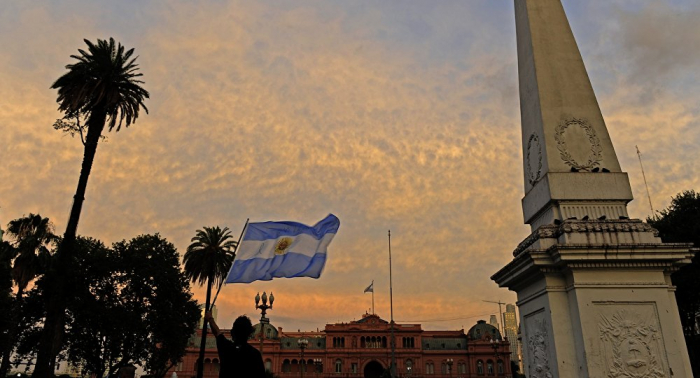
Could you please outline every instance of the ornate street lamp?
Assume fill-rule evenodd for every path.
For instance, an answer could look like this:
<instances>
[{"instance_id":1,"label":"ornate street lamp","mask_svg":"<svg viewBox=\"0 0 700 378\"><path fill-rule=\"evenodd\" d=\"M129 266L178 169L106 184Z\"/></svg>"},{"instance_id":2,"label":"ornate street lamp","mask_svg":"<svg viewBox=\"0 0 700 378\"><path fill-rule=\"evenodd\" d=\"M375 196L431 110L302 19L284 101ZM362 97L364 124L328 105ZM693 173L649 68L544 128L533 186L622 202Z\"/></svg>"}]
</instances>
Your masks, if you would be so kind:
<instances>
[{"instance_id":1,"label":"ornate street lamp","mask_svg":"<svg viewBox=\"0 0 700 378\"><path fill-rule=\"evenodd\" d=\"M446 361L448 369L449 376L451 377L452 375L452 370L453 360L452 358L448 358Z\"/></svg>"},{"instance_id":2,"label":"ornate street lamp","mask_svg":"<svg viewBox=\"0 0 700 378\"><path fill-rule=\"evenodd\" d=\"M272 310L274 299L272 292L270 294L269 301L269 305L267 304L268 298L266 292L263 292L262 298L258 292L255 298L256 309L261 309L260 332L260 352L262 357L263 351L263 346L264 336L265 324L269 324L269 319L265 317L267 310ZM261 298L262 300L262 305L260 303Z\"/></svg>"},{"instance_id":3,"label":"ornate street lamp","mask_svg":"<svg viewBox=\"0 0 700 378\"><path fill-rule=\"evenodd\" d=\"M298 345L301 351L300 370L300 378L303 378L303 374L306 366L304 358L304 352L309 342L306 338L302 338L298 340Z\"/></svg>"},{"instance_id":4,"label":"ornate street lamp","mask_svg":"<svg viewBox=\"0 0 700 378\"><path fill-rule=\"evenodd\" d=\"M318 372L322 372L322 359L320 358L316 358L313 360L315 366L316 376L318 376Z\"/></svg>"},{"instance_id":5,"label":"ornate street lamp","mask_svg":"<svg viewBox=\"0 0 700 378\"><path fill-rule=\"evenodd\" d=\"M491 341L491 345L494 351L494 354L496 365L494 368L497 372L498 370L498 363L500 355L499 347L501 346L501 341L492 339ZM499 372L495 374L502 374Z\"/></svg>"}]
</instances>

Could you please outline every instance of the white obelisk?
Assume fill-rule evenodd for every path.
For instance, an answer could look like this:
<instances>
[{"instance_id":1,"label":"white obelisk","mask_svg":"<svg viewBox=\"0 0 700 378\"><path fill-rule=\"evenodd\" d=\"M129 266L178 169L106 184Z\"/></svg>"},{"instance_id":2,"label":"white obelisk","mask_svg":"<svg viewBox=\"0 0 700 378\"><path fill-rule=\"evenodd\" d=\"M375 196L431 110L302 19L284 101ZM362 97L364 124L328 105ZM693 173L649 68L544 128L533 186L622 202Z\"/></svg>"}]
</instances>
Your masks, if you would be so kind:
<instances>
[{"instance_id":1,"label":"white obelisk","mask_svg":"<svg viewBox=\"0 0 700 378\"><path fill-rule=\"evenodd\" d=\"M560 0L515 0L523 150L525 195L522 202L525 223L531 225L532 233L514 250L514 259L491 278L501 286L517 292L523 338L524 366L528 377L692 377L670 275L681 266L690 262L694 252L687 244L663 244L651 226L638 220L629 220L626 205L632 198L628 177L621 169L579 51Z\"/></svg>"}]
</instances>

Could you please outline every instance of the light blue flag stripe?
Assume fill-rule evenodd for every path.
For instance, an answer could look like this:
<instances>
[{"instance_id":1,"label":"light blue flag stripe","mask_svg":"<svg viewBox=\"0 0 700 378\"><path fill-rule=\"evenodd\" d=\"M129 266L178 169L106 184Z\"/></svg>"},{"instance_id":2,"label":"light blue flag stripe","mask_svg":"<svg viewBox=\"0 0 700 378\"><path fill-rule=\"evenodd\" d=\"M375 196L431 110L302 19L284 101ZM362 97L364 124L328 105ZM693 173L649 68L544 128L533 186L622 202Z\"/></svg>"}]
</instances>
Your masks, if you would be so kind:
<instances>
[{"instance_id":1,"label":"light blue flag stripe","mask_svg":"<svg viewBox=\"0 0 700 378\"><path fill-rule=\"evenodd\" d=\"M242 240L275 240L282 236L296 236L302 234L307 234L312 236L317 239L321 239L325 234L332 233L336 233L339 227L339 219L330 213L326 218L322 220L312 227L296 222L268 222L250 223Z\"/></svg>"},{"instance_id":2,"label":"light blue flag stripe","mask_svg":"<svg viewBox=\"0 0 700 378\"><path fill-rule=\"evenodd\" d=\"M315 278L320 277L326 261L327 247L335 235L339 227L339 219L330 213L326 218L311 227L295 222L272 222L250 223L238 249L237 254L225 282L230 283L248 283L258 280L269 280L276 278L310 277Z\"/></svg>"},{"instance_id":3,"label":"light blue flag stripe","mask_svg":"<svg viewBox=\"0 0 700 378\"><path fill-rule=\"evenodd\" d=\"M291 252L284 255L276 256L271 259L255 259L243 260L231 270L225 283L248 283L259 280L268 281L274 278L283 278L304 277L319 278L325 265L326 257L326 253L318 253L311 257L304 255Z\"/></svg>"}]
</instances>

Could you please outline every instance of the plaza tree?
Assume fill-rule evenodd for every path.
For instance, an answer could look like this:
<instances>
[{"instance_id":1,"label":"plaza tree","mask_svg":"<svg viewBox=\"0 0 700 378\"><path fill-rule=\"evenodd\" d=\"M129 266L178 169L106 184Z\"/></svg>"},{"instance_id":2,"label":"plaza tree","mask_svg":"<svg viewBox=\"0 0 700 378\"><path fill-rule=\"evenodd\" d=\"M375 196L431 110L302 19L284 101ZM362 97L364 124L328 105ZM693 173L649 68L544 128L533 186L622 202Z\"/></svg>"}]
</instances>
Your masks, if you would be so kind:
<instances>
[{"instance_id":1,"label":"plaza tree","mask_svg":"<svg viewBox=\"0 0 700 378\"><path fill-rule=\"evenodd\" d=\"M0 351L4 351L9 345L9 332L12 324L10 315L14 305L12 291L12 277L11 275L12 261L16 255L16 250L8 242L0 240Z\"/></svg>"},{"instance_id":2,"label":"plaza tree","mask_svg":"<svg viewBox=\"0 0 700 378\"><path fill-rule=\"evenodd\" d=\"M84 154L78 183L65 232L57 253L56 263L49 273L51 293L34 376L40 378L48 378L52 375L56 355L61 347L64 329L66 296L72 283L67 281L74 277L70 272L73 258L72 252L88 180L92 167L98 144L104 129L119 131L122 125L127 127L137 120L141 108L148 112L144 102L149 97L149 93L141 87L141 74L133 56L134 49L127 50L119 43L110 37L109 41L98 39L96 45L88 40L84 40L88 47L87 51L79 49L79 55L71 55L77 62L66 66L68 71L50 87L58 90L58 109L64 113L67 119L85 120Z\"/></svg>"},{"instance_id":3,"label":"plaza tree","mask_svg":"<svg viewBox=\"0 0 700 378\"><path fill-rule=\"evenodd\" d=\"M157 234L140 236L113 244L112 248L108 248L99 240L78 237L74 244L75 259L76 291L67 304L66 331L65 342L60 353L63 359L80 366L93 377L115 376L121 367L132 364L142 366L156 378L162 378L169 369L182 359L189 338L194 332L199 316L199 306L192 296L188 280L180 268L179 255L173 245ZM39 327L44 314L42 304L46 298L46 280L41 280L32 291L23 316L31 320L24 335L18 353L28 356L34 353L37 338L40 334Z\"/></svg>"},{"instance_id":4,"label":"plaza tree","mask_svg":"<svg viewBox=\"0 0 700 378\"><path fill-rule=\"evenodd\" d=\"M700 194L692 190L682 192L672 198L671 205L646 221L659 231L659 235L665 243L693 243L695 248L700 247ZM671 275L673 283L676 287L676 299L694 373L697 377L700 373L700 337L696 329L696 320L700 312L700 258L700 254L696 254L690 263Z\"/></svg>"},{"instance_id":5,"label":"plaza tree","mask_svg":"<svg viewBox=\"0 0 700 378\"><path fill-rule=\"evenodd\" d=\"M207 284L205 307L208 311L210 304L212 287L215 283L218 287L225 278L235 256L236 241L234 241L228 228L213 227L203 227L203 230L197 230L188 247L184 257L184 268L186 276L192 281L202 285ZM199 361L204 361L204 352L206 340L207 322L204 320L200 346ZM197 378L203 378L203 363L199 363L197 367Z\"/></svg>"},{"instance_id":6,"label":"plaza tree","mask_svg":"<svg viewBox=\"0 0 700 378\"><path fill-rule=\"evenodd\" d=\"M9 327L7 333L7 341L2 353L2 363L0 367L0 377L7 375L10 367L10 354L14 347L17 330L20 326L18 314L20 314L23 301L23 296L27 287L39 274L43 273L49 258L51 245L57 240L53 232L53 226L49 220L38 214L28 214L30 215L10 221L7 228L6 235L9 242L4 248L7 254L13 254L13 260L11 270L11 278L17 288L16 296L9 319Z\"/></svg>"}]
</instances>

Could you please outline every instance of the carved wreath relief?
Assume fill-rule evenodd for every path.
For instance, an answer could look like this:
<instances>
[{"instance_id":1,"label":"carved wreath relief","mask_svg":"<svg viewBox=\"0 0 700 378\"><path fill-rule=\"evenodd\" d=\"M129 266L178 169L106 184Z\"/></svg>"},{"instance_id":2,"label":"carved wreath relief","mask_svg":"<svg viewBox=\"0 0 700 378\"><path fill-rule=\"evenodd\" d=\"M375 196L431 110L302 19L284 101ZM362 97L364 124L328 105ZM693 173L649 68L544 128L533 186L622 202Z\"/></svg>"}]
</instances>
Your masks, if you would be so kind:
<instances>
[{"instance_id":1,"label":"carved wreath relief","mask_svg":"<svg viewBox=\"0 0 700 378\"><path fill-rule=\"evenodd\" d=\"M602 148L599 140L593 128L586 119L572 117L564 120L555 128L555 138L561 159L568 165L578 170L590 170L600 165L602 158ZM566 134L573 134L571 127L576 127L581 129L585 134L585 139L581 142L590 144L590 148L583 147L584 153L580 155L588 155L586 156L577 156L579 160L572 156L572 151L581 150L581 146L570 142L568 146Z\"/></svg>"},{"instance_id":2,"label":"carved wreath relief","mask_svg":"<svg viewBox=\"0 0 700 378\"><path fill-rule=\"evenodd\" d=\"M599 325L600 337L605 346L605 356L609 378L659 378L666 377L659 356L659 345L660 337L657 322L650 318L645 318L636 311L619 310L608 316L601 314Z\"/></svg>"},{"instance_id":3,"label":"carved wreath relief","mask_svg":"<svg viewBox=\"0 0 700 378\"><path fill-rule=\"evenodd\" d=\"M552 378L553 376L550 370L548 343L548 332L546 322L544 319L534 319L531 334L527 339L530 359L530 378Z\"/></svg>"},{"instance_id":4,"label":"carved wreath relief","mask_svg":"<svg viewBox=\"0 0 700 378\"><path fill-rule=\"evenodd\" d=\"M542 165L542 153L541 146L538 135L534 132L530 137L528 141L526 153L526 161L527 177L530 184L533 184L539 180L541 175Z\"/></svg>"}]
</instances>

